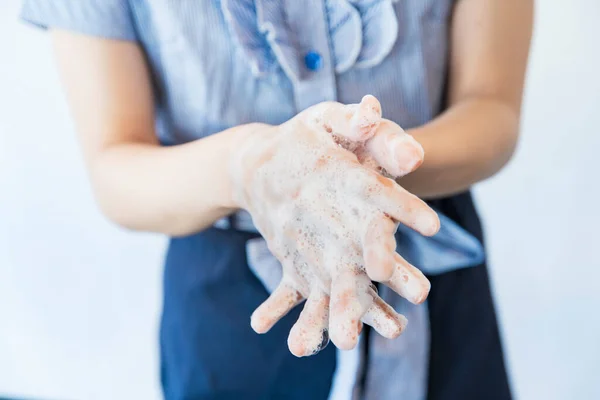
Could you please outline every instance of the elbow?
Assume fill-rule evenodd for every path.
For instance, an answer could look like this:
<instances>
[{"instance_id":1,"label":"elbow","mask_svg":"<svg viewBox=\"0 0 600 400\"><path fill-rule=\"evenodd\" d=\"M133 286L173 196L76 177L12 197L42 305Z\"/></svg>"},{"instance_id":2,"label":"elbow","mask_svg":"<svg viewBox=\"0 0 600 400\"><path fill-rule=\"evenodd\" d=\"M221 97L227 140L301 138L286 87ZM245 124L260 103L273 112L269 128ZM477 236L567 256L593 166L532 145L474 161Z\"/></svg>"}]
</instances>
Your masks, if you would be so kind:
<instances>
[{"instance_id":1,"label":"elbow","mask_svg":"<svg viewBox=\"0 0 600 400\"><path fill-rule=\"evenodd\" d=\"M128 231L141 232L148 232L161 234L174 237L186 236L194 232L189 225L181 221L174 219L170 219L156 214L152 215L144 214L144 211L134 206L126 206L116 198L109 194L97 191L96 197L96 202L100 212L106 219L115 225Z\"/></svg>"},{"instance_id":2,"label":"elbow","mask_svg":"<svg viewBox=\"0 0 600 400\"><path fill-rule=\"evenodd\" d=\"M117 226L126 230L133 231L144 231L143 226L137 221L130 217L124 212L113 206L104 201L97 200L96 200L99 210L103 217L113 224Z\"/></svg>"},{"instance_id":3,"label":"elbow","mask_svg":"<svg viewBox=\"0 0 600 400\"><path fill-rule=\"evenodd\" d=\"M118 196L111 192L110 188L108 188L94 182L94 196L97 207L103 217L113 224L121 228L132 231L149 231L148 227L143 222L139 215L139 211L133 210L129 207L128 207L126 202L119 201Z\"/></svg>"},{"instance_id":4,"label":"elbow","mask_svg":"<svg viewBox=\"0 0 600 400\"><path fill-rule=\"evenodd\" d=\"M115 182L115 178L110 164L106 162L103 157L98 157L90 163L90 177L93 194L96 205L101 214L110 222L122 228L129 230L142 230L138 216L139 211L134 210L130 205L130 201L124 196L123 190L119 190L119 186Z\"/></svg>"},{"instance_id":5,"label":"elbow","mask_svg":"<svg viewBox=\"0 0 600 400\"><path fill-rule=\"evenodd\" d=\"M157 190L154 183L139 184L141 180L146 179L144 174L139 174L139 169L133 168L129 162L125 162L121 152L108 149L89 160L90 177L95 200L101 214L111 222L126 230L158 233L173 236L184 236L196 232L198 228L195 220L175 210L173 206L168 206L169 202L162 190Z\"/></svg>"},{"instance_id":6,"label":"elbow","mask_svg":"<svg viewBox=\"0 0 600 400\"><path fill-rule=\"evenodd\" d=\"M196 233L210 224L199 226L191 219L178 218L165 211L153 210L146 209L122 194L117 193L109 188L97 184L94 190L96 203L102 215L108 220L119 227L129 231L154 233L166 235L172 237L181 237Z\"/></svg>"},{"instance_id":7,"label":"elbow","mask_svg":"<svg viewBox=\"0 0 600 400\"><path fill-rule=\"evenodd\" d=\"M94 159L89 165L91 185L96 205L101 214L110 222L122 228L132 231L159 231L152 229L152 225L156 225L153 219L156 219L156 215L151 215L141 203L141 198L131 191L131 186L120 180L118 172L119 168L110 158L103 155Z\"/></svg>"},{"instance_id":8,"label":"elbow","mask_svg":"<svg viewBox=\"0 0 600 400\"><path fill-rule=\"evenodd\" d=\"M170 236L183 236L192 232L175 219L168 218L167 216L157 212L151 212L140 205L131 202L129 198L122 196L107 188L99 187L95 189L95 199L99 210L106 219L119 227L129 231L158 233Z\"/></svg>"},{"instance_id":9,"label":"elbow","mask_svg":"<svg viewBox=\"0 0 600 400\"><path fill-rule=\"evenodd\" d=\"M511 161L516 151L518 142L518 127L513 131L507 132L502 141L489 157L490 162L488 166L489 175L490 177L502 171Z\"/></svg>"},{"instance_id":10,"label":"elbow","mask_svg":"<svg viewBox=\"0 0 600 400\"><path fill-rule=\"evenodd\" d=\"M487 164L485 169L488 172L486 178L490 177L498 173L510 162L514 155L518 146L520 126L520 112L511 106L505 103L497 102L495 106L497 116L495 120L498 125L495 130L494 146L489 147L489 151L484 156L483 164Z\"/></svg>"}]
</instances>

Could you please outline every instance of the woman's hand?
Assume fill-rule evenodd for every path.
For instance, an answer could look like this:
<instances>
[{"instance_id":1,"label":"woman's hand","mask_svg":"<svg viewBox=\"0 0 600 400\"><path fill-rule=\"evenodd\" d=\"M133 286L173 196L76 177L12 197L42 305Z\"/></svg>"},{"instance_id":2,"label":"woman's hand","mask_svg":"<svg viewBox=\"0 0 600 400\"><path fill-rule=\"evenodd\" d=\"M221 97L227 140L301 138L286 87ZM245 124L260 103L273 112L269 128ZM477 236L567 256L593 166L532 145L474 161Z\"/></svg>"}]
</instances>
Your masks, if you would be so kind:
<instances>
[{"instance_id":1,"label":"woman's hand","mask_svg":"<svg viewBox=\"0 0 600 400\"><path fill-rule=\"evenodd\" d=\"M413 303L420 303L426 298L430 286L423 274L396 254L394 234L398 221L426 235L434 235L440 227L437 215L421 200L407 192L386 176L398 177L415 169L423 160L423 149L395 123L381 119L380 104L373 96L366 96L359 105L344 105L337 103L322 103L310 108L280 126L268 127L247 138L233 155L230 173L233 184L233 200L251 213L256 226L283 267L283 278L279 286L252 316L252 328L259 333L266 332L293 307L303 300L308 299L299 319L291 330L288 342L291 352L298 356L313 355L327 344L329 335L337 347L350 350L356 344L362 321L372 326L385 337L396 338L404 328L407 322L379 297L371 280L383 282Z\"/></svg>"}]
</instances>

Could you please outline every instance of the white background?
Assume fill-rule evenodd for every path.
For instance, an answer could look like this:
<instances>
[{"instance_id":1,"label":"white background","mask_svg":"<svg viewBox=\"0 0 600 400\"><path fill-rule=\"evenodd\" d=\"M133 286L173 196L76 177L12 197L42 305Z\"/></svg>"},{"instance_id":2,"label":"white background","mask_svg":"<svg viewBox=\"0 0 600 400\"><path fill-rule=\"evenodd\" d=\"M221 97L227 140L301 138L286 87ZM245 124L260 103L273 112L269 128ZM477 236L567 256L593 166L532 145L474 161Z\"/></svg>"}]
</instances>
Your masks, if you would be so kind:
<instances>
[{"instance_id":1,"label":"white background","mask_svg":"<svg viewBox=\"0 0 600 400\"><path fill-rule=\"evenodd\" d=\"M18 0L3 0L0 4L0 393L48 399L159 399L157 341L157 324L160 311L161 259L165 241L157 236L127 233L110 225L99 215L91 195L46 36L17 22ZM600 187L600 0L539 0L535 36L526 91L521 144L513 161L501 174L475 189L484 220L490 253L492 276L512 380L518 400L600 399L600 317L599 205Z\"/></svg>"}]
</instances>

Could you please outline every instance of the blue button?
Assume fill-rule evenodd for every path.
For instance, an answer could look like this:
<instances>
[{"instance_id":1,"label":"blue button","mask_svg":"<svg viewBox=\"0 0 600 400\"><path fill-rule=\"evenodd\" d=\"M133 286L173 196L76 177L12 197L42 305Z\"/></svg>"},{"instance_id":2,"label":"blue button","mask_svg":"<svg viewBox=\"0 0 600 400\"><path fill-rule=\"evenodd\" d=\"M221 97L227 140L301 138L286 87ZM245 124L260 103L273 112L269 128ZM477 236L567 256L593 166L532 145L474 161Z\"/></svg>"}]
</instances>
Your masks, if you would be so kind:
<instances>
[{"instance_id":1,"label":"blue button","mask_svg":"<svg viewBox=\"0 0 600 400\"><path fill-rule=\"evenodd\" d=\"M316 71L322 68L323 64L322 56L318 53L313 51L306 53L304 60L305 60L305 64L308 69L312 71Z\"/></svg>"}]
</instances>

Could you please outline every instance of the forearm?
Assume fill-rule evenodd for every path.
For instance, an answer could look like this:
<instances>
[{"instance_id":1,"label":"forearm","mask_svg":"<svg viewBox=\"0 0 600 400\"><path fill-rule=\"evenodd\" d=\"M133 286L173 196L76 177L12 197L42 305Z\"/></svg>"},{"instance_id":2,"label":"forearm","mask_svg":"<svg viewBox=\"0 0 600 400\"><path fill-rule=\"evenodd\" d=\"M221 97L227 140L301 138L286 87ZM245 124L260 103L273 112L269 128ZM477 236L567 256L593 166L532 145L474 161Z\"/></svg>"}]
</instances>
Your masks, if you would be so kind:
<instances>
[{"instance_id":1,"label":"forearm","mask_svg":"<svg viewBox=\"0 0 600 400\"><path fill-rule=\"evenodd\" d=\"M461 0L454 3L450 31L448 90L449 109L430 123L409 132L423 145L425 153L424 163L419 169L402 179L400 183L415 194L425 198L439 197L459 192L499 171L507 162L513 153L517 140L523 87L529 51L533 17L533 0Z\"/></svg>"},{"instance_id":2,"label":"forearm","mask_svg":"<svg viewBox=\"0 0 600 400\"><path fill-rule=\"evenodd\" d=\"M519 122L519 116L515 109L501 101L490 98L481 97L464 100L455 104L437 118L425 125L408 131L422 144L425 151L424 164L414 172L399 180L400 184L408 190L424 198L434 198L453 194L465 190L475 183L491 176L500 170L507 162L513 153L517 141Z\"/></svg>"},{"instance_id":3,"label":"forearm","mask_svg":"<svg viewBox=\"0 0 600 400\"><path fill-rule=\"evenodd\" d=\"M231 182L229 176L229 163L231 151L237 141L257 128L255 125L243 125L206 138L185 144L170 147L141 143L127 143L110 145L90 161L90 171L95 194L102 211L112 220L121 225L131 229L157 232L173 235L184 235L198 231L210 225L219 218L232 212L235 208L231 195Z\"/></svg>"}]
</instances>

